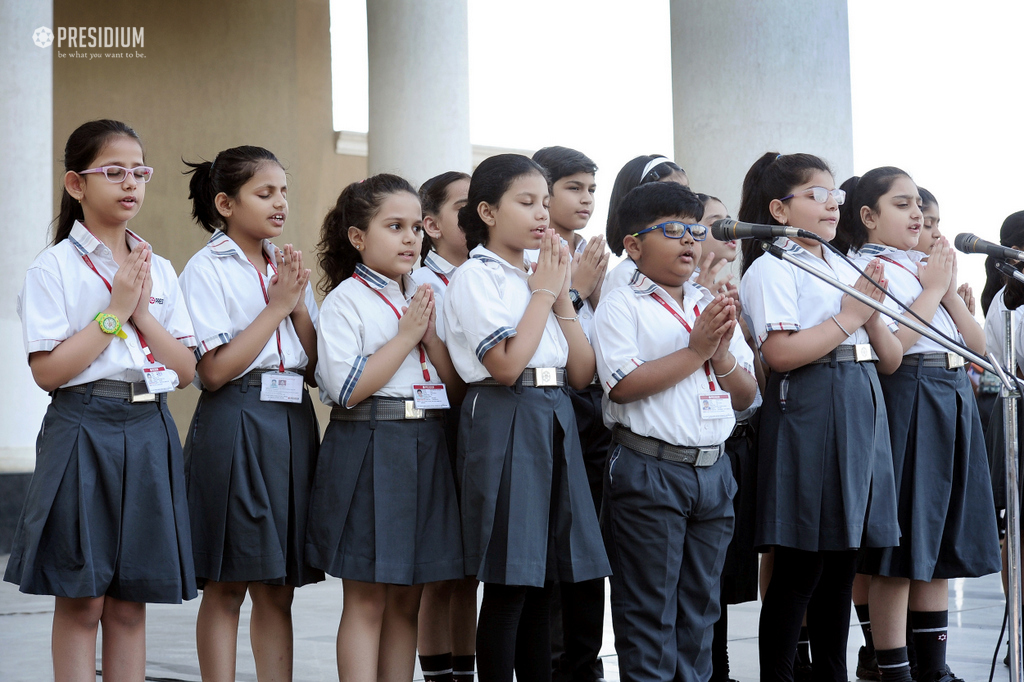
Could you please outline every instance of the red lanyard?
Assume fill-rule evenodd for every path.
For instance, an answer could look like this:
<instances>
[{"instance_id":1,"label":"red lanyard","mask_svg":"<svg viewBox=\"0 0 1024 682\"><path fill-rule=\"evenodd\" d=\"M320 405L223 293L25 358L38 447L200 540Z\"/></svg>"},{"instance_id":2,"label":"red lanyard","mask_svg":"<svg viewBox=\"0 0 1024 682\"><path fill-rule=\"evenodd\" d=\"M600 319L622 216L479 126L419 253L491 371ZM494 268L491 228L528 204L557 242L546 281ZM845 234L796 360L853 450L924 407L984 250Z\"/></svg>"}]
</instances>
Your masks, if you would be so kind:
<instances>
[{"instance_id":1,"label":"red lanyard","mask_svg":"<svg viewBox=\"0 0 1024 682\"><path fill-rule=\"evenodd\" d=\"M437 272L435 273L442 282L447 286L449 285L449 280L444 274Z\"/></svg>"},{"instance_id":2,"label":"red lanyard","mask_svg":"<svg viewBox=\"0 0 1024 682\"><path fill-rule=\"evenodd\" d=\"M878 258L885 261L897 266L901 268L912 275L920 283L920 279L918 275L913 272L905 266L898 262L888 257L883 255L879 255Z\"/></svg>"},{"instance_id":3,"label":"red lanyard","mask_svg":"<svg viewBox=\"0 0 1024 682\"><path fill-rule=\"evenodd\" d=\"M282 374L285 370L283 359L283 353L279 326L275 331L279 356L279 370ZM249 261L256 271L259 279L265 303L269 306L269 296L264 281L263 276L259 269ZM264 252L264 256L268 265L272 268L275 274L277 274L277 268L271 260L269 256Z\"/></svg>"},{"instance_id":4,"label":"red lanyard","mask_svg":"<svg viewBox=\"0 0 1024 682\"><path fill-rule=\"evenodd\" d=\"M674 310L669 304L656 293L650 295L669 312L674 317L681 323L688 333L692 333L692 328L681 315ZM711 375L711 366L709 360L704 363L704 368L710 390L714 392L716 388ZM701 312L695 303L694 308L695 317L699 318Z\"/></svg>"},{"instance_id":5,"label":"red lanyard","mask_svg":"<svg viewBox=\"0 0 1024 682\"><path fill-rule=\"evenodd\" d=\"M354 274L353 277L358 280L375 293L389 306L399 320L403 317L398 310L380 291L374 288L364 279L358 274ZM418 344L420 362L424 380L430 382L430 374L426 362L426 354L422 343Z\"/></svg>"},{"instance_id":6,"label":"red lanyard","mask_svg":"<svg viewBox=\"0 0 1024 682\"><path fill-rule=\"evenodd\" d=\"M156 360L149 347L142 333L134 324L130 319L128 323L136 333L140 343L141 348L145 355L147 360L152 364L157 364ZM99 276L106 286L108 291L112 293L112 285L97 269L87 254L82 253L83 259L90 268Z\"/></svg>"}]
</instances>

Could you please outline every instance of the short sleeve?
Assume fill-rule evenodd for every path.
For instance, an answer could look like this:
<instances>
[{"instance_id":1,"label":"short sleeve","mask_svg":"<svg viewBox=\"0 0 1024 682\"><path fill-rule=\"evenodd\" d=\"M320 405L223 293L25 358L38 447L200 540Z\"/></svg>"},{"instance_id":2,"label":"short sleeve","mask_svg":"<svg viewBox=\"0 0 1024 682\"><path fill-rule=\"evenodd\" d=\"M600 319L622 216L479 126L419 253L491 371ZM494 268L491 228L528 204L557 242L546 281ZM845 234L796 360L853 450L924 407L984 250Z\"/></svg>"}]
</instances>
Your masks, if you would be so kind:
<instances>
[{"instance_id":1,"label":"short sleeve","mask_svg":"<svg viewBox=\"0 0 1024 682\"><path fill-rule=\"evenodd\" d=\"M307 283L304 299L305 304L311 320L314 326L315 327L319 314L319 309L311 283Z\"/></svg>"},{"instance_id":2,"label":"short sleeve","mask_svg":"<svg viewBox=\"0 0 1024 682\"><path fill-rule=\"evenodd\" d=\"M171 275L167 288L165 306L167 314L164 326L172 336L188 348L195 348L197 344L196 333L186 304L177 279Z\"/></svg>"},{"instance_id":3,"label":"short sleeve","mask_svg":"<svg viewBox=\"0 0 1024 682\"><path fill-rule=\"evenodd\" d=\"M744 313L750 322L751 333L756 337L758 347L765 341L770 331L800 331L800 321L797 286L792 268L777 267L775 259L759 258L751 267L741 280L740 295Z\"/></svg>"},{"instance_id":4,"label":"short sleeve","mask_svg":"<svg viewBox=\"0 0 1024 682\"><path fill-rule=\"evenodd\" d=\"M343 295L342 291L335 289L324 301L317 319L317 343L318 359L316 371L316 378L319 386L332 401L346 407L369 357L363 354L364 327L355 302Z\"/></svg>"},{"instance_id":5,"label":"short sleeve","mask_svg":"<svg viewBox=\"0 0 1024 682\"><path fill-rule=\"evenodd\" d=\"M628 297L636 297L631 291L618 290L601 301L595 314L592 332L592 342L594 347L598 374L605 392L609 392L624 378L643 363L638 346L638 327L635 310L630 309Z\"/></svg>"},{"instance_id":6,"label":"short sleeve","mask_svg":"<svg viewBox=\"0 0 1024 682\"><path fill-rule=\"evenodd\" d=\"M43 351L51 351L60 343L74 334L66 311L62 280L57 273L38 265L27 270L23 288L18 300L18 312L22 320L23 338L26 354Z\"/></svg>"},{"instance_id":7,"label":"short sleeve","mask_svg":"<svg viewBox=\"0 0 1024 682\"><path fill-rule=\"evenodd\" d=\"M503 340L516 335L516 327L523 314L514 314L509 308L504 296L504 275L500 270L482 264L464 270L446 293L444 305L446 336L454 329L461 329L467 344L481 363L488 351Z\"/></svg>"},{"instance_id":8,"label":"short sleeve","mask_svg":"<svg viewBox=\"0 0 1024 682\"><path fill-rule=\"evenodd\" d=\"M185 269L180 278L180 286L183 293L183 298L191 317L196 339L196 354L198 358L231 340L230 330L230 318L224 297L224 289L218 275L211 269L190 263Z\"/></svg>"}]
</instances>

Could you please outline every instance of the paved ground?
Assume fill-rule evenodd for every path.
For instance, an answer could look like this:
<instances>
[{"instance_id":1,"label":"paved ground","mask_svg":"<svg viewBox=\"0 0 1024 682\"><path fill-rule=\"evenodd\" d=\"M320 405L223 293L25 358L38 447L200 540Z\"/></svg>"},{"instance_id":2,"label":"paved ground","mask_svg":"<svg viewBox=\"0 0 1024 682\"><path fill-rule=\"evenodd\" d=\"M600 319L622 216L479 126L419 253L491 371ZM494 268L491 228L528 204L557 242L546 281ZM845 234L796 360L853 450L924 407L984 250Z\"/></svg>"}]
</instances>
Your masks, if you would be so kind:
<instances>
[{"instance_id":1,"label":"paved ground","mask_svg":"<svg viewBox=\"0 0 1024 682\"><path fill-rule=\"evenodd\" d=\"M988 681L989 668L1003 616L1003 597L998 575L980 579L951 581L950 590L950 624L948 661L952 669L968 682ZM53 598L21 595L13 585L0 582L0 682L33 682L52 679L49 656L49 643ZM338 680L335 662L335 636L341 609L341 580L331 580L297 590L295 601L295 681L305 682ZM147 679L171 682L200 680L193 633L199 599L180 606L150 606L148 620L148 654ZM759 606L758 602L730 608L730 654L733 678L745 682L757 681L757 622ZM248 682L256 680L248 639L248 603L240 625L238 680ZM603 655L608 680L619 680L609 616L606 621ZM848 658L853 675L858 647L863 644L856 624L851 633ZM995 681L1008 681L1008 672L1001 662L1006 650L1003 645L995 671ZM0 574L6 565L6 555L0 558Z\"/></svg>"}]
</instances>

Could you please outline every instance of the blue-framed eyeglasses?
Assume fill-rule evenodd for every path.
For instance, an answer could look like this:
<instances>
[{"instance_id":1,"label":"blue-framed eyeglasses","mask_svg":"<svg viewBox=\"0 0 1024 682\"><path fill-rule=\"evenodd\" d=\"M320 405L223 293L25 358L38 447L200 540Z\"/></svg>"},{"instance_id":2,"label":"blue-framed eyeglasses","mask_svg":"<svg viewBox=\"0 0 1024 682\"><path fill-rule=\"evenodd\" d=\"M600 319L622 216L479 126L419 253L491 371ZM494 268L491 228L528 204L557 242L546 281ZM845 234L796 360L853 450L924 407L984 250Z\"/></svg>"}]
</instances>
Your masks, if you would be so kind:
<instances>
[{"instance_id":1,"label":"blue-framed eyeglasses","mask_svg":"<svg viewBox=\"0 0 1024 682\"><path fill-rule=\"evenodd\" d=\"M648 232L659 229L663 232L664 236L670 239L681 239L687 231L695 241L703 241L706 237L708 233L708 228L701 224L688 224L677 221L668 221L643 229L631 236L637 237Z\"/></svg>"},{"instance_id":2,"label":"blue-framed eyeglasses","mask_svg":"<svg viewBox=\"0 0 1024 682\"><path fill-rule=\"evenodd\" d=\"M780 201L785 201L799 195L805 195L810 194L817 203L826 203L830 195L834 199L839 206L845 203L846 193L843 189L834 189L830 190L820 186L815 186L789 195L780 199Z\"/></svg>"}]
</instances>

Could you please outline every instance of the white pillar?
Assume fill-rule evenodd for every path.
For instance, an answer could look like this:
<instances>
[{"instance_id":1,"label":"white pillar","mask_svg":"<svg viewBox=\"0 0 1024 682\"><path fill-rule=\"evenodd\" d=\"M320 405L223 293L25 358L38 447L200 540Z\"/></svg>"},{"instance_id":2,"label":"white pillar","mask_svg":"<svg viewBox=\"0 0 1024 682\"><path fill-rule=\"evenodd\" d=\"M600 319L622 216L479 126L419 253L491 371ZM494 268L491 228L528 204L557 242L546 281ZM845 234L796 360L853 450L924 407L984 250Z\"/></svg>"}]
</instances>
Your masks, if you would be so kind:
<instances>
[{"instance_id":1,"label":"white pillar","mask_svg":"<svg viewBox=\"0 0 1024 682\"><path fill-rule=\"evenodd\" d=\"M2 389L0 393L0 474L33 471L35 458L34 443L49 398L32 380L24 351L21 325L16 309L16 297L21 288L27 266L46 246L49 222L53 219L53 52L57 46L38 47L33 41L34 31L40 27L53 28L53 0L26 2L19 0L0 0L0 63L5 65L0 73L0 183L10 199L5 208L6 217L0 224L0 240L4 244L5 266L0 269L0 353L4 359Z\"/></svg>"},{"instance_id":2,"label":"white pillar","mask_svg":"<svg viewBox=\"0 0 1024 682\"><path fill-rule=\"evenodd\" d=\"M469 133L468 38L467 0L367 0L369 95L368 169L370 174L389 172L400 174L416 186L428 178L448 170L471 171L471 149Z\"/></svg>"},{"instance_id":3,"label":"white pillar","mask_svg":"<svg viewBox=\"0 0 1024 682\"><path fill-rule=\"evenodd\" d=\"M743 177L754 161L766 151L813 153L827 160L835 171L837 185L853 173L853 156L849 36L847 0L790 0L783 3L758 0L670 0L675 158L687 171L695 190L720 195L733 215L738 211Z\"/></svg>"}]
</instances>

